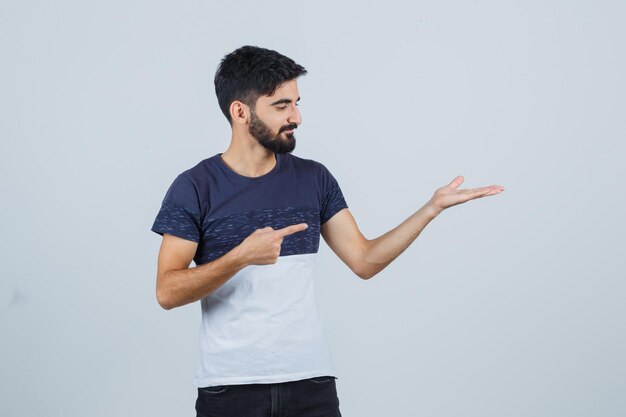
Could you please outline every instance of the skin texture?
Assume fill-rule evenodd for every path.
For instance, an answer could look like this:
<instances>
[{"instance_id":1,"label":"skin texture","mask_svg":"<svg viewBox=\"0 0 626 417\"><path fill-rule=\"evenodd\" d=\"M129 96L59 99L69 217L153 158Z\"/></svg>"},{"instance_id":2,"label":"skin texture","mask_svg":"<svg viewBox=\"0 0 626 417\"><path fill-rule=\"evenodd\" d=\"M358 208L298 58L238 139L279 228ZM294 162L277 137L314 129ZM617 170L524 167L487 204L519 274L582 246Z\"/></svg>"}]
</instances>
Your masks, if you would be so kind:
<instances>
[{"instance_id":1,"label":"skin texture","mask_svg":"<svg viewBox=\"0 0 626 417\"><path fill-rule=\"evenodd\" d=\"M197 301L214 291L244 267L251 265L263 265L276 263L284 236L307 229L305 222L277 230L268 227L256 230L239 245L223 256L207 264L189 268L198 244L175 236L165 234L159 252L157 278L157 300L163 308L170 309ZM356 222L348 208L339 211L321 227L321 235L332 250L358 277L366 280L372 278L401 254L419 235L430 222L446 209L479 198L495 195L505 190L502 186L496 185L472 189L458 189L465 179L458 175L448 184L437 189L429 201L395 228L374 239L366 239L360 231ZM296 140L293 132L303 122L297 104L300 97L296 80L290 80L278 87L272 96L260 96L253 109L238 100L231 102L232 133L230 146L221 156L225 163L238 174L250 177L262 176L272 170L276 163L275 153L294 151Z\"/></svg>"}]
</instances>

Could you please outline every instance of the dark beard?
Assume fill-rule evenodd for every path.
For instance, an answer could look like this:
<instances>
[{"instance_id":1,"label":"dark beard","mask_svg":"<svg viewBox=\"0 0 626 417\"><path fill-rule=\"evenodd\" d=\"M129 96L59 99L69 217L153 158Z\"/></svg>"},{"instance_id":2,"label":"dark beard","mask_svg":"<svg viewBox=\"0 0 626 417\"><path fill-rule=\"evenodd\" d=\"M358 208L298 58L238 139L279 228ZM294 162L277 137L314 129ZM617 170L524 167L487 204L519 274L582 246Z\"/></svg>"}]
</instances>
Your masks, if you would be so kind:
<instances>
[{"instance_id":1,"label":"dark beard","mask_svg":"<svg viewBox=\"0 0 626 417\"><path fill-rule=\"evenodd\" d=\"M286 139L281 138L282 134L281 132L285 130L295 129L297 125L291 125L281 128L277 136L274 136L269 128L252 110L249 128L249 133L264 147L272 152L281 154L285 153L289 153L294 150L296 143L293 133L287 135Z\"/></svg>"}]
</instances>

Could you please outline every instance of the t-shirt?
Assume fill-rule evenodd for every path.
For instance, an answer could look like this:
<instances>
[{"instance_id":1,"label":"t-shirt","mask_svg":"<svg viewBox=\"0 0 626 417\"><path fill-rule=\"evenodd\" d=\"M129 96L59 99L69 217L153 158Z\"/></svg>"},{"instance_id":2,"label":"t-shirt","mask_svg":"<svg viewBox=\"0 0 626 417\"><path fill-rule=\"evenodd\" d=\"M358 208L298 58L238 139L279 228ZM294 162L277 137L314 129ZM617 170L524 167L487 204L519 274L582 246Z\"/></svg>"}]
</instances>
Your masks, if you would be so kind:
<instances>
[{"instance_id":1,"label":"t-shirt","mask_svg":"<svg viewBox=\"0 0 626 417\"><path fill-rule=\"evenodd\" d=\"M195 265L208 263L226 254L256 230L269 226L275 230L299 223L307 223L309 228L284 237L276 264L247 266L239 271L215 291L201 299L202 318L199 335L199 354L197 368L193 382L196 387L232 384L267 383L285 382L326 375L337 377L314 294L314 268L320 241L320 226L341 210L348 207L337 181L323 164L287 153L276 155L276 164L270 172L258 177L244 177L230 169L218 153L178 175L169 188L151 230L161 235L166 233L199 243L194 258Z\"/></svg>"}]
</instances>

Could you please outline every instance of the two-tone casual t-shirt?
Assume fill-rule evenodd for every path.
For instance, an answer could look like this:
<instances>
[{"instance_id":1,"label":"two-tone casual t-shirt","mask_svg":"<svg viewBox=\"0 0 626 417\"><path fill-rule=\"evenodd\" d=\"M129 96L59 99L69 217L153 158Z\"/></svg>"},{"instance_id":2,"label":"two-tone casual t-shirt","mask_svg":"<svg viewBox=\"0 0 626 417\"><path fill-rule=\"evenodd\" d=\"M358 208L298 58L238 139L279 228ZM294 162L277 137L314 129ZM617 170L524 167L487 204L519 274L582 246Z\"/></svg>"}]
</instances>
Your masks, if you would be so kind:
<instances>
[{"instance_id":1,"label":"two-tone casual t-shirt","mask_svg":"<svg viewBox=\"0 0 626 417\"><path fill-rule=\"evenodd\" d=\"M309 228L284 237L276 264L250 265L240 270L221 286L201 300L202 317L199 336L199 356L194 382L196 387L232 384L267 383L285 382L326 375L337 376L314 294L314 268L320 241L320 226L341 210L348 207L336 179L322 163L288 154L276 154L276 164L270 172L258 177L242 176L228 167L219 153L201 162L177 176L167 191L151 230L161 235L168 234L199 243L194 258L195 265L209 263L229 252L256 230L269 226L275 230L299 223L307 223Z\"/></svg>"}]
</instances>

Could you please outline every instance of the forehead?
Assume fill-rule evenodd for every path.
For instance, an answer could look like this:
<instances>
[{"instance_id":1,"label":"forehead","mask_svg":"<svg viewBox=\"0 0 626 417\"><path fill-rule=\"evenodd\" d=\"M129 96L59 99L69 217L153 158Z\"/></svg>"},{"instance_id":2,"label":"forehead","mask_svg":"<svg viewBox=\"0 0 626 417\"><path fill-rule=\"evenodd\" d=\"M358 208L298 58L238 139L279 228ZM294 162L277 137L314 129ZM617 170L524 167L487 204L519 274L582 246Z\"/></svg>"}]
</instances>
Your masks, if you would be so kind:
<instances>
[{"instance_id":1,"label":"forehead","mask_svg":"<svg viewBox=\"0 0 626 417\"><path fill-rule=\"evenodd\" d=\"M274 102L281 99L289 99L293 101L297 100L299 96L299 93L297 84L297 80L293 79L285 82L277 87L272 95L263 95L258 98L258 101L267 104Z\"/></svg>"}]
</instances>

